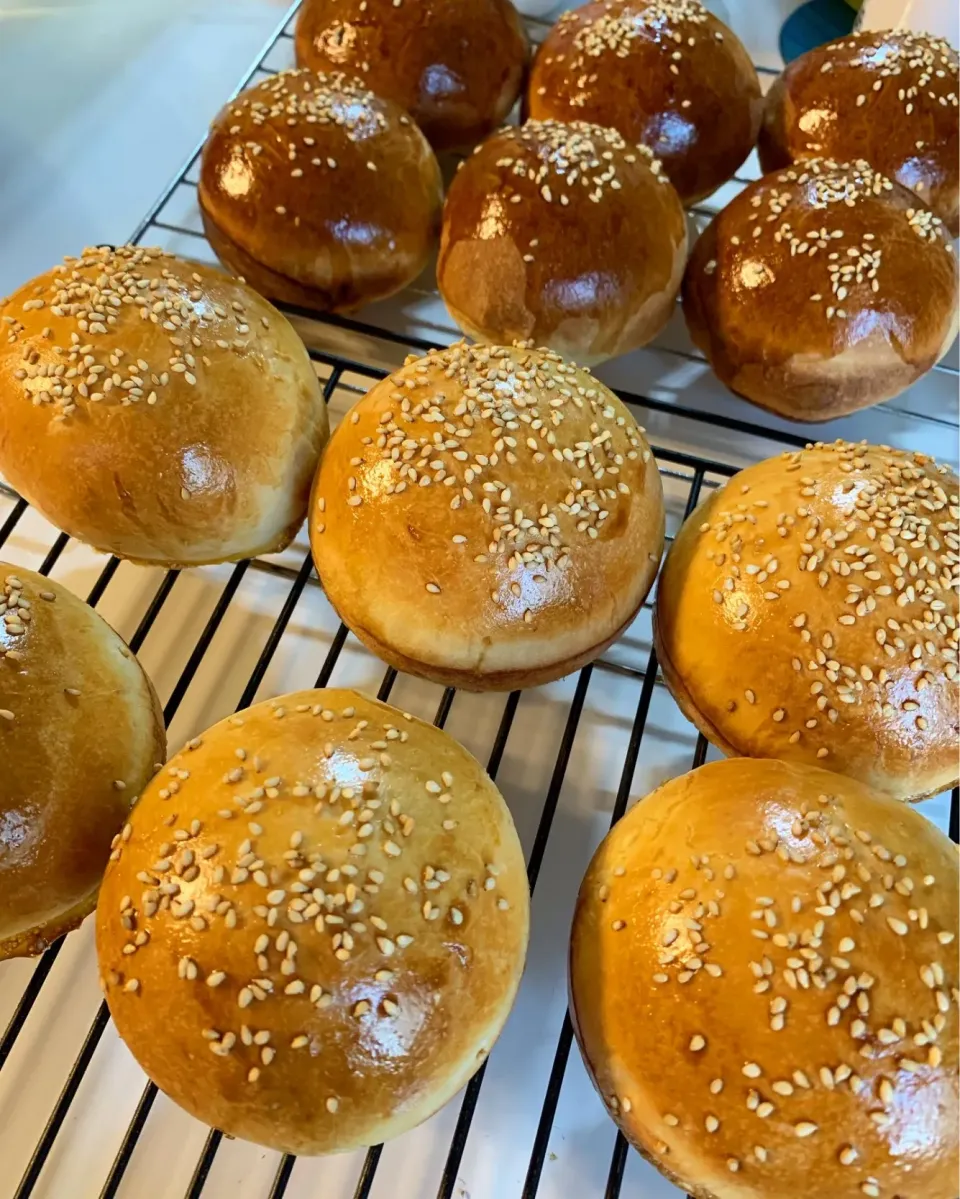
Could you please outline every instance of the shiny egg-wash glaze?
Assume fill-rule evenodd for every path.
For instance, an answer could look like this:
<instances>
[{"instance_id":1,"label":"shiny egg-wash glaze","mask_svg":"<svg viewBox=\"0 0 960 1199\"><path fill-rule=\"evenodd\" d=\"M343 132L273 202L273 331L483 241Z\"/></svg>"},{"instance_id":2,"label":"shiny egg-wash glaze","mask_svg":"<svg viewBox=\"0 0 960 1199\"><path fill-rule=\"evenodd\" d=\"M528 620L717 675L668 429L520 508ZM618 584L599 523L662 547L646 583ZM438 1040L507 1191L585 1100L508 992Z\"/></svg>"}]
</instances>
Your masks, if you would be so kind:
<instances>
[{"instance_id":1,"label":"shiny egg-wash glaze","mask_svg":"<svg viewBox=\"0 0 960 1199\"><path fill-rule=\"evenodd\" d=\"M526 92L526 113L535 119L580 120L614 128L631 144L645 144L659 158L685 206L694 204L729 179L754 148L763 106L758 77L748 54L734 33L696 0L594 0L563 15L541 45L534 60Z\"/></svg>"},{"instance_id":2,"label":"shiny egg-wash glaze","mask_svg":"<svg viewBox=\"0 0 960 1199\"><path fill-rule=\"evenodd\" d=\"M305 0L297 22L295 44L298 65L321 71L339 70L357 77L372 90L408 110L436 150L466 150L505 120L521 90L529 47L522 23L510 0Z\"/></svg>"},{"instance_id":3,"label":"shiny egg-wash glaze","mask_svg":"<svg viewBox=\"0 0 960 1199\"><path fill-rule=\"evenodd\" d=\"M465 161L452 182L444 209L443 232L437 272L439 290L458 325L472 337L500 345L528 339L588 365L646 344L661 330L672 314L686 259L686 223L679 199L648 148L627 143L615 130L585 123L531 120L518 128L506 128L488 139Z\"/></svg>"},{"instance_id":4,"label":"shiny egg-wash glaze","mask_svg":"<svg viewBox=\"0 0 960 1199\"><path fill-rule=\"evenodd\" d=\"M302 522L311 480L329 429L326 407L306 349L288 321L254 291L218 270L150 247L93 248L25 284L0 305L0 468L9 483L55 526L98 549L140 562L168 566L191 565L250 557L284 548Z\"/></svg>"},{"instance_id":5,"label":"shiny egg-wash glaze","mask_svg":"<svg viewBox=\"0 0 960 1199\"><path fill-rule=\"evenodd\" d=\"M662 551L664 531L662 488L656 465L643 433L622 403L588 372L543 349L457 345L414 359L368 392L339 426L324 457L311 500L309 527L314 560L325 591L344 621L366 645L391 664L442 683L477 690L509 690L556 679L598 656L633 620L653 581Z\"/></svg>"},{"instance_id":6,"label":"shiny egg-wash glaze","mask_svg":"<svg viewBox=\"0 0 960 1199\"><path fill-rule=\"evenodd\" d=\"M730 754L781 758L846 774L903 800L937 794L957 782L960 706L958 568L960 501L957 476L925 455L839 442L791 452L745 469L707 499L687 520L670 549L659 584L655 617L655 641L664 676L683 710L708 738Z\"/></svg>"},{"instance_id":7,"label":"shiny egg-wash glaze","mask_svg":"<svg viewBox=\"0 0 960 1199\"><path fill-rule=\"evenodd\" d=\"M203 152L198 194L205 232L221 260L266 296L318 310L342 312L391 295L411 282L425 266L438 234L442 193L440 170L430 146L409 115L391 100L380 98L349 76L303 70L284 71L233 99L214 122Z\"/></svg>"},{"instance_id":8,"label":"shiny egg-wash glaze","mask_svg":"<svg viewBox=\"0 0 960 1199\"><path fill-rule=\"evenodd\" d=\"M761 407L794 420L825 421L896 396L936 364L956 336L958 287L955 256L942 222L918 202L915 195L860 161L845 165L826 159L809 159L750 184L710 222L693 247L683 283L683 310L690 334L724 384Z\"/></svg>"},{"instance_id":9,"label":"shiny egg-wash glaze","mask_svg":"<svg viewBox=\"0 0 960 1199\"><path fill-rule=\"evenodd\" d=\"M119 1034L156 1085L200 1120L233 1135L292 1153L325 1154L378 1143L418 1125L455 1094L484 1061L506 1020L521 977L528 935L529 894L522 850L505 801L474 758L442 731L353 691L315 690L281 696L240 712L193 739L150 784L114 844L97 908L97 945L102 985Z\"/></svg>"},{"instance_id":10,"label":"shiny egg-wash glaze","mask_svg":"<svg viewBox=\"0 0 960 1199\"><path fill-rule=\"evenodd\" d=\"M0 929L0 959L40 953L93 910L110 844L142 788L166 758L166 744L160 705L153 688L131 651L101 617L62 585L36 573L0 561Z\"/></svg>"},{"instance_id":11,"label":"shiny egg-wash glaze","mask_svg":"<svg viewBox=\"0 0 960 1199\"><path fill-rule=\"evenodd\" d=\"M764 171L776 170L805 157L824 156L843 161L863 159L898 183L911 189L942 218L954 238L960 231L958 188L960 181L960 138L958 124L960 96L960 61L956 50L944 40L910 32L864 30L817 48L792 61L768 92L757 151Z\"/></svg>"},{"instance_id":12,"label":"shiny egg-wash glaze","mask_svg":"<svg viewBox=\"0 0 960 1199\"><path fill-rule=\"evenodd\" d=\"M743 760L712 763L664 785L633 807L601 844L582 883L574 921L570 958L572 1016L585 1062L610 1114L633 1145L696 1199L955 1199L958 1171L958 875L956 847L922 815L853 781L821 770L773 761Z\"/></svg>"}]
</instances>

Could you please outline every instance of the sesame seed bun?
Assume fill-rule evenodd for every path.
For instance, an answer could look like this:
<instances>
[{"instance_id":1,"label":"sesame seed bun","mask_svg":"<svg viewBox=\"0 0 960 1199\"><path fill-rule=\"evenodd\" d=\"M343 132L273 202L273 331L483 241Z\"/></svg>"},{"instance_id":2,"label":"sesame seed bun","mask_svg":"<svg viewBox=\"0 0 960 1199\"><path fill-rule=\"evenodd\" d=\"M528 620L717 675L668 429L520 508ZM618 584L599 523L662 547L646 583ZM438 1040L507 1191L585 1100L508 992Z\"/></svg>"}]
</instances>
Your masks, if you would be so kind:
<instances>
[{"instance_id":1,"label":"sesame seed bun","mask_svg":"<svg viewBox=\"0 0 960 1199\"><path fill-rule=\"evenodd\" d=\"M610 1113L628 1140L668 1177L699 1199L878 1199L896 1196L955 1199L958 1164L957 1021L958 861L956 847L922 815L853 781L818 769L765 759L712 763L665 784L635 806L602 842L583 881L574 918L570 964L572 1016L585 1063Z\"/></svg>"},{"instance_id":2,"label":"sesame seed bun","mask_svg":"<svg viewBox=\"0 0 960 1199\"><path fill-rule=\"evenodd\" d=\"M442 683L477 690L510 690L556 679L598 656L631 623L652 583L662 553L664 526L662 490L657 468L641 429L618 399L587 372L549 352L522 347L475 347L459 344L408 362L360 399L336 431L317 475L308 524L314 559L328 597L356 636L391 665Z\"/></svg>"},{"instance_id":3,"label":"sesame seed bun","mask_svg":"<svg viewBox=\"0 0 960 1199\"><path fill-rule=\"evenodd\" d=\"M296 25L295 46L297 64L319 71L342 70L360 78L371 90L408 110L437 150L465 150L505 120L521 90L529 47L521 20L510 0L378 0L304 0Z\"/></svg>"},{"instance_id":4,"label":"sesame seed bun","mask_svg":"<svg viewBox=\"0 0 960 1199\"><path fill-rule=\"evenodd\" d=\"M579 122L529 121L521 127L505 128L484 142L455 175L446 199L437 275L440 292L457 325L475 339L502 345L526 339L588 364L623 353L649 342L670 319L682 277L687 251L686 223L680 201L648 149L627 143L615 130Z\"/></svg>"},{"instance_id":5,"label":"sesame seed bun","mask_svg":"<svg viewBox=\"0 0 960 1199\"><path fill-rule=\"evenodd\" d=\"M154 689L130 650L103 619L62 585L24 568L0 562L0 909L0 959L41 953L56 938L75 927L93 910L111 839L117 833L137 796L167 755L162 713Z\"/></svg>"},{"instance_id":6,"label":"sesame seed bun","mask_svg":"<svg viewBox=\"0 0 960 1199\"><path fill-rule=\"evenodd\" d=\"M226 1133L297 1154L330 1153L378 1143L418 1125L452 1097L483 1063L507 1018L520 980L528 936L529 896L523 856L510 814L499 792L474 758L442 731L353 691L316 689L269 700L222 721L187 745L151 783L115 842L97 909L97 945L102 983L118 1031L149 1077L188 1112Z\"/></svg>"},{"instance_id":7,"label":"sesame seed bun","mask_svg":"<svg viewBox=\"0 0 960 1199\"><path fill-rule=\"evenodd\" d=\"M326 408L307 353L287 319L253 291L217 270L151 248L93 248L27 283L0 305L0 469L10 484L51 522L77 539L124 558L163 566L190 565L243 558L282 549L303 520L312 473L329 430Z\"/></svg>"},{"instance_id":8,"label":"sesame seed bun","mask_svg":"<svg viewBox=\"0 0 960 1199\"><path fill-rule=\"evenodd\" d=\"M828 156L842 162L862 158L895 181L913 190L945 223L954 238L960 231L958 200L960 141L958 134L958 95L960 88L958 53L946 40L903 30L863 30L814 49L793 60L767 93L758 149L764 171L773 171L810 156Z\"/></svg>"},{"instance_id":9,"label":"sesame seed bun","mask_svg":"<svg viewBox=\"0 0 960 1199\"><path fill-rule=\"evenodd\" d=\"M734 33L696 0L594 0L560 16L535 55L526 92L526 112L531 118L585 121L614 128L630 143L647 145L661 162L684 205L692 205L728 180L750 153L756 140L763 105L758 77L747 52Z\"/></svg>"},{"instance_id":10,"label":"sesame seed bun","mask_svg":"<svg viewBox=\"0 0 960 1199\"><path fill-rule=\"evenodd\" d=\"M690 334L724 384L739 395L776 414L799 421L826 421L896 396L932 368L950 346L957 332L957 278L955 257L941 221L920 205L913 193L872 170L863 160L848 165L812 158L749 185L711 221L693 246L683 285L683 311Z\"/></svg>"},{"instance_id":11,"label":"sesame seed bun","mask_svg":"<svg viewBox=\"0 0 960 1199\"><path fill-rule=\"evenodd\" d=\"M440 169L427 141L408 115L394 102L376 97L357 81L342 74L319 75L311 70L291 70L272 76L228 103L214 122L203 151L198 195L205 231L219 258L265 296L322 311L346 311L393 294L411 282L425 266L439 229L442 192Z\"/></svg>"},{"instance_id":12,"label":"sesame seed bun","mask_svg":"<svg viewBox=\"0 0 960 1199\"><path fill-rule=\"evenodd\" d=\"M960 688L958 681L958 479L925 455L840 442L787 453L747 468L709 496L683 525L668 554L659 583L655 613L655 643L665 679L682 709L704 734L728 754L782 759L832 769L900 799L920 799L957 783Z\"/></svg>"}]
</instances>

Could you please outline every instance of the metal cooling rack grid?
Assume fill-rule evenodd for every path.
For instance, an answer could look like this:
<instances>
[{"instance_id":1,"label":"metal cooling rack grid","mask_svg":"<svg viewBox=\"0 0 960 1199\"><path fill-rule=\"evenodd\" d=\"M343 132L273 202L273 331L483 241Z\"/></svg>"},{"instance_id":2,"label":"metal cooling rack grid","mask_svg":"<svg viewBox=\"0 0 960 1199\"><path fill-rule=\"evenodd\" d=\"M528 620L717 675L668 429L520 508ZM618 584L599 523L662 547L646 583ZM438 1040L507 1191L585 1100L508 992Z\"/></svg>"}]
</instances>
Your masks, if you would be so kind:
<instances>
[{"instance_id":1,"label":"metal cooling rack grid","mask_svg":"<svg viewBox=\"0 0 960 1199\"><path fill-rule=\"evenodd\" d=\"M630 1192L655 1197L679 1194L629 1151L593 1097L573 1045L563 990L566 929L579 878L596 842L629 804L659 780L703 762L708 748L683 720L661 682L650 640L649 601L626 636L601 659L565 682L530 692L480 697L440 689L385 669L358 645L325 602L303 541L276 557L186 572L147 570L95 556L46 525L14 493L0 490L0 553L48 573L70 574L70 584L117 625L143 660L162 694L172 748L232 709L267 694L313 684L358 685L447 727L481 758L508 795L526 852L534 905L530 962L515 1012L496 1051L465 1092L419 1131L367 1154L297 1161L204 1131L157 1094L122 1049L91 986L91 924L51 947L36 963L14 963L23 986L0 989L0 1069L15 1074L10 1088L0 1074L0 1146L12 1172L0 1184L18 1199L43 1195L58 1199L235 1195L376 1199L400 1195L452 1199L551 1196L616 1199L626 1177ZM681 420L672 403L620 391L652 431L664 484L671 532L707 489L734 473L739 459L805 441L794 432L785 436L735 414L687 410ZM324 322L290 310L309 346L335 418L396 362L402 347L422 348L429 340L351 321ZM519 1137L495 1117L518 1088L510 1063L528 1049L530 1021L542 1014L549 1029L532 1062L523 1063L537 1100L507 1118L522 1125ZM585 1170L571 1169L564 1128L581 1133L577 1114L585 1101L596 1107L593 1137L602 1143ZM165 220L163 214L197 160L195 156L135 234L197 238L193 231ZM62 1008L51 988L95 1013L72 1042L62 1044L52 1017ZM89 1126L100 1083L110 1085L112 1106L124 1108L108 1130ZM682 449L708 426L722 453L708 457ZM47 1069L59 1080L30 1101L34 1064ZM249 78L290 35L286 21ZM78 1154L75 1144L100 1131L96 1153ZM950 800L949 833L957 841L957 791ZM587 811L571 827L571 793ZM356 356L326 347L340 338ZM927 806L945 824L946 804ZM127 1086L119 1095L117 1069Z\"/></svg>"}]
</instances>

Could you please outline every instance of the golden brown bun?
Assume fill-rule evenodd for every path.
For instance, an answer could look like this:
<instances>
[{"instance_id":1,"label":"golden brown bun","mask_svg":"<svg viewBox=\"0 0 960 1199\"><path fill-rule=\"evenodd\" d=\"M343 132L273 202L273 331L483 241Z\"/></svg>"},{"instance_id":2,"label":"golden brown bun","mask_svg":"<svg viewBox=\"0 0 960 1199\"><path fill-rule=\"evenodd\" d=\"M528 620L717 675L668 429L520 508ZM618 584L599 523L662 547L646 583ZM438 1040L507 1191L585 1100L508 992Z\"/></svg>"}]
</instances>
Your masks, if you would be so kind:
<instances>
[{"instance_id":1,"label":"golden brown bun","mask_svg":"<svg viewBox=\"0 0 960 1199\"><path fill-rule=\"evenodd\" d=\"M259 704L217 724L186 747L149 786L115 844L97 908L97 949L107 1001L120 1034L150 1078L191 1114L229 1134L297 1154L328 1153L374 1144L414 1127L444 1104L481 1066L508 1016L522 973L528 934L529 896L523 856L510 813L496 788L474 758L442 731L350 690L302 691Z\"/></svg>"},{"instance_id":2,"label":"golden brown bun","mask_svg":"<svg viewBox=\"0 0 960 1199\"><path fill-rule=\"evenodd\" d=\"M813 158L751 184L710 222L693 247L683 284L683 308L689 332L723 383L751 402L787 418L802 421L829 420L894 397L931 369L952 343L957 331L957 279L955 258L941 222L919 204L914 194L873 171L864 161L846 165Z\"/></svg>"},{"instance_id":3,"label":"golden brown bun","mask_svg":"<svg viewBox=\"0 0 960 1199\"><path fill-rule=\"evenodd\" d=\"M165 761L166 745L162 714L154 689L130 650L103 619L63 586L24 568L0 562L0 915L0 959L41 953L54 939L78 925L93 910L110 843L142 788Z\"/></svg>"},{"instance_id":4,"label":"golden brown bun","mask_svg":"<svg viewBox=\"0 0 960 1199\"><path fill-rule=\"evenodd\" d=\"M648 343L669 320L680 285L687 251L686 221L677 195L647 148L630 145L614 130L588 124L532 121L502 130L483 143L455 176L446 199L437 281L446 305L461 328L476 339L501 344L528 339L589 364Z\"/></svg>"},{"instance_id":5,"label":"golden brown bun","mask_svg":"<svg viewBox=\"0 0 960 1199\"><path fill-rule=\"evenodd\" d=\"M667 783L637 804L602 842L583 880L573 925L570 971L573 1019L586 1065L611 1115L627 1138L666 1175L699 1199L955 1199L958 1167L957 851L947 838L920 814L855 782L817 769L762 759L712 763Z\"/></svg>"},{"instance_id":6,"label":"golden brown bun","mask_svg":"<svg viewBox=\"0 0 960 1199\"><path fill-rule=\"evenodd\" d=\"M361 78L374 92L393 101L409 111L433 146L439 150L467 149L506 119L521 89L529 49L521 19L509 0L362 0L305 0L298 18L295 43L297 64L321 71L342 70Z\"/></svg>"},{"instance_id":7,"label":"golden brown bun","mask_svg":"<svg viewBox=\"0 0 960 1199\"><path fill-rule=\"evenodd\" d=\"M531 118L587 121L617 129L628 142L647 145L660 161L685 206L695 203L727 181L752 151L760 124L763 104L757 74L744 47L733 32L695 0L664 4L632 0L595 0L562 15L535 55L526 93L526 111Z\"/></svg>"},{"instance_id":8,"label":"golden brown bun","mask_svg":"<svg viewBox=\"0 0 960 1199\"><path fill-rule=\"evenodd\" d=\"M958 136L958 54L945 40L902 30L863 30L809 51L792 61L767 94L758 148L763 171L774 171L809 156L827 156L840 161L863 159L897 182L912 190L945 221L953 237L959 233L958 186L960 143Z\"/></svg>"},{"instance_id":9,"label":"golden brown bun","mask_svg":"<svg viewBox=\"0 0 960 1199\"><path fill-rule=\"evenodd\" d=\"M326 407L304 346L286 319L252 290L216 270L151 248L94 248L23 285L0 308L0 472L49 521L74 537L120 557L158 565L190 565L243 558L284 548L303 520L311 478L328 433Z\"/></svg>"},{"instance_id":10,"label":"golden brown bun","mask_svg":"<svg viewBox=\"0 0 960 1199\"><path fill-rule=\"evenodd\" d=\"M598 656L632 620L651 586L662 553L664 526L662 490L657 468L643 434L622 402L587 372L549 352L521 347L470 347L461 343L408 363L368 392L336 430L318 473L311 501L309 528L314 561L329 599L356 636L387 662L438 682L474 690L515 689L556 679Z\"/></svg>"},{"instance_id":11,"label":"golden brown bun","mask_svg":"<svg viewBox=\"0 0 960 1199\"><path fill-rule=\"evenodd\" d=\"M671 547L659 582L655 615L655 643L666 681L688 717L727 754L779 758L835 770L900 799L918 799L941 791L957 782L960 687L958 683L958 480L925 455L839 442L787 453L745 469L701 504L685 523Z\"/></svg>"},{"instance_id":12,"label":"golden brown bun","mask_svg":"<svg viewBox=\"0 0 960 1199\"><path fill-rule=\"evenodd\" d=\"M426 139L407 114L390 100L379 99L355 80L341 74L318 75L309 69L282 72L231 100L213 124L203 154L198 194L205 230L220 259L266 296L324 311L347 311L400 290L418 275L426 263L439 228L443 192L439 167Z\"/></svg>"}]
</instances>

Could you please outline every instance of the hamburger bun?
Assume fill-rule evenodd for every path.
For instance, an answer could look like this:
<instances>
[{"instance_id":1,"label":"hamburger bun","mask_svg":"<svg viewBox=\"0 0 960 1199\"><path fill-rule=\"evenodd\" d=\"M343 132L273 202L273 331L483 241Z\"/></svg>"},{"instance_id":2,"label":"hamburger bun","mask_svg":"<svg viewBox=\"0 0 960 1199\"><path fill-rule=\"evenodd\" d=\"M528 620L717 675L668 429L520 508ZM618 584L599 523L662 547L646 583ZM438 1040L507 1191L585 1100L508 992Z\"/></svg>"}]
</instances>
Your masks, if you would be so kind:
<instances>
[{"instance_id":1,"label":"hamburger bun","mask_svg":"<svg viewBox=\"0 0 960 1199\"><path fill-rule=\"evenodd\" d=\"M467 150L504 121L521 91L529 46L519 14L509 0L366 0L305 0L298 15L295 42L297 64L318 71L341 70L358 77L375 93L407 109L436 150Z\"/></svg>"},{"instance_id":2,"label":"hamburger bun","mask_svg":"<svg viewBox=\"0 0 960 1199\"><path fill-rule=\"evenodd\" d=\"M562 15L535 55L526 92L526 114L536 120L587 121L616 129L630 144L646 144L659 160L685 207L694 204L728 180L748 156L756 141L763 105L757 74L747 52L734 33L696 0L666 3L643 0L593 0Z\"/></svg>"},{"instance_id":3,"label":"hamburger bun","mask_svg":"<svg viewBox=\"0 0 960 1199\"><path fill-rule=\"evenodd\" d=\"M503 129L478 147L455 176L447 196L437 274L439 289L452 316L467 335L500 345L528 339L588 365L649 343L670 319L683 274L687 250L686 223L679 200L648 149L629 144L614 130L580 122L566 123L551 120Z\"/></svg>"},{"instance_id":4,"label":"hamburger bun","mask_svg":"<svg viewBox=\"0 0 960 1199\"><path fill-rule=\"evenodd\" d=\"M136 561L163 566L191 565L237 559L280 550L291 540L303 518L311 479L329 430L326 407L307 353L288 321L252 290L215 269L143 247L91 248L27 283L0 305L5 337L0 338L0 469L10 484L54 525L94 548Z\"/></svg>"},{"instance_id":5,"label":"hamburger bun","mask_svg":"<svg viewBox=\"0 0 960 1199\"><path fill-rule=\"evenodd\" d=\"M61 584L18 566L0 562L0 940L0 959L39 954L61 935L76 927L96 906L97 892L111 843L140 791L164 762L166 745L162 714L155 691L131 651L105 621Z\"/></svg>"},{"instance_id":6,"label":"hamburger bun","mask_svg":"<svg viewBox=\"0 0 960 1199\"><path fill-rule=\"evenodd\" d=\"M955 257L942 222L919 204L914 194L858 161L852 165L812 158L750 184L710 222L693 247L683 285L683 309L690 335L724 384L753 403L786 418L801 421L827 421L896 396L933 367L950 346L957 332L957 278Z\"/></svg>"},{"instance_id":7,"label":"hamburger bun","mask_svg":"<svg viewBox=\"0 0 960 1199\"><path fill-rule=\"evenodd\" d=\"M620 1131L660 1171L697 1199L907 1199L955 1199L958 1173L957 1003L958 860L956 847L918 812L827 771L774 761L741 760L712 763L665 784L635 806L602 842L583 881L574 919L570 957L571 1011L586 1067Z\"/></svg>"},{"instance_id":8,"label":"hamburger bun","mask_svg":"<svg viewBox=\"0 0 960 1199\"><path fill-rule=\"evenodd\" d=\"M936 794L957 782L960 688L958 681L958 479L925 455L860 444L838 442L786 453L747 468L709 496L684 524L669 551L659 583L654 619L655 643L664 678L687 717L726 754L778 758L840 772L897 798L913 800Z\"/></svg>"},{"instance_id":9,"label":"hamburger bun","mask_svg":"<svg viewBox=\"0 0 960 1199\"><path fill-rule=\"evenodd\" d=\"M662 553L664 527L662 489L656 465L642 432L621 402L589 373L542 349L456 345L408 362L360 399L334 434L313 488L309 527L314 560L325 591L344 622L376 654L399 669L470 690L511 690L557 679L594 659L631 624L651 585Z\"/></svg>"},{"instance_id":10,"label":"hamburger bun","mask_svg":"<svg viewBox=\"0 0 960 1199\"><path fill-rule=\"evenodd\" d=\"M198 198L207 237L222 261L265 296L322 311L342 312L391 295L411 282L424 269L439 229L442 190L440 170L429 145L410 117L393 101L377 97L354 79L339 73L319 75L307 69L280 72L230 101L214 122L203 151Z\"/></svg>"},{"instance_id":11,"label":"hamburger bun","mask_svg":"<svg viewBox=\"0 0 960 1199\"><path fill-rule=\"evenodd\" d=\"M452 1097L483 1063L507 1018L522 974L528 933L529 893L522 852L508 808L481 766L444 732L353 691L315 689L266 701L220 722L188 744L148 787L114 845L97 909L97 950L105 996L120 1036L159 1089L197 1118L229 1134L295 1154L331 1153L376 1144L418 1125Z\"/></svg>"},{"instance_id":12,"label":"hamburger bun","mask_svg":"<svg viewBox=\"0 0 960 1199\"><path fill-rule=\"evenodd\" d=\"M943 39L904 30L861 30L796 57L772 86L766 98L758 151L763 171L774 171L811 156L825 156L840 161L864 159L888 177L910 189L943 220L953 238L960 233L958 202L960 143L958 136L958 97L960 90L958 52Z\"/></svg>"}]
</instances>

